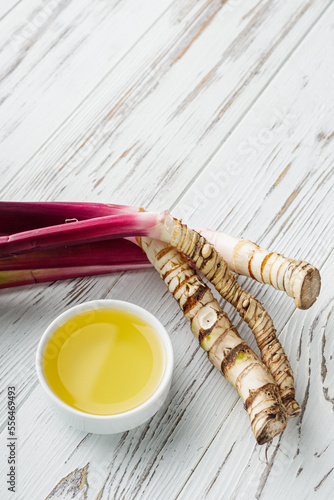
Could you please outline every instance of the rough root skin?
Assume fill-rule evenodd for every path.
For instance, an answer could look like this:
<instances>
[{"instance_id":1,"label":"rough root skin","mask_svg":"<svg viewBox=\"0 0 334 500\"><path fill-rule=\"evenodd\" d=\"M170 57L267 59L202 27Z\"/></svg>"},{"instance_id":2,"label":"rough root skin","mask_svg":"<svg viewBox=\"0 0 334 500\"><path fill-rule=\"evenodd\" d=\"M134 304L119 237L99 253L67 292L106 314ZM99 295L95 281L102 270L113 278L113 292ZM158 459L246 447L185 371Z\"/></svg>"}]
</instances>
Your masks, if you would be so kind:
<instances>
[{"instance_id":1,"label":"rough root skin","mask_svg":"<svg viewBox=\"0 0 334 500\"><path fill-rule=\"evenodd\" d=\"M281 428L281 425L284 425L284 418L281 412L271 406L262 410L262 412L258 412L257 408L263 394L266 394L269 402L275 402L279 396L279 392L277 386L274 384L267 384L251 394L245 403L246 407L251 406L254 413L253 423L255 430L258 426L262 431L258 432L257 442L261 445L270 441L270 436L275 434L277 428ZM263 426L263 419L265 419L265 423Z\"/></svg>"},{"instance_id":2,"label":"rough root skin","mask_svg":"<svg viewBox=\"0 0 334 500\"><path fill-rule=\"evenodd\" d=\"M191 329L201 346L207 353L210 360L224 375L226 379L236 387L245 404L250 419L253 432L258 443L262 444L271 441L273 437L282 432L286 426L286 412L281 400L279 391L270 372L261 362L257 356L241 338L212 294L210 290L200 278L184 256L175 248L159 241L148 238L138 238L139 243L165 283L186 317L191 321Z\"/></svg>"},{"instance_id":3,"label":"rough root skin","mask_svg":"<svg viewBox=\"0 0 334 500\"><path fill-rule=\"evenodd\" d=\"M236 276L230 271L224 259L205 238L176 219L173 219L173 225L168 219L168 230L172 229L171 244L192 260L197 267L215 287L222 297L234 306L240 315L250 327L253 332L261 353L262 360L271 372L279 388L282 401L286 409L288 417L294 417L300 412L300 408L295 399L295 393L292 369L281 345L276 336L276 331L271 318L260 302L247 292L243 290L236 280Z\"/></svg>"}]
</instances>

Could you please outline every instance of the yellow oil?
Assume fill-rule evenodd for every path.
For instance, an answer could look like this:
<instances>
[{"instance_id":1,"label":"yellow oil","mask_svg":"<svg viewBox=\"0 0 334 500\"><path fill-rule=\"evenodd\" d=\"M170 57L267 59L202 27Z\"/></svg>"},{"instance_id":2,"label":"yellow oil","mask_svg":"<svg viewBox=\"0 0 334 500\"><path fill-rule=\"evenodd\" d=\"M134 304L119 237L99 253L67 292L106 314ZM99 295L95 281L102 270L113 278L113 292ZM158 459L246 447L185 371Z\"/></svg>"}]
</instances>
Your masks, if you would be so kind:
<instances>
[{"instance_id":1,"label":"yellow oil","mask_svg":"<svg viewBox=\"0 0 334 500\"><path fill-rule=\"evenodd\" d=\"M82 313L72 318L58 328L48 342L43 356L43 367L47 382L54 393L63 401L72 407L87 413L101 415L109 415L121 413L135 408L144 402L153 394L160 383L165 369L164 351L161 341L153 327L134 314L115 309L98 309Z\"/></svg>"}]
</instances>

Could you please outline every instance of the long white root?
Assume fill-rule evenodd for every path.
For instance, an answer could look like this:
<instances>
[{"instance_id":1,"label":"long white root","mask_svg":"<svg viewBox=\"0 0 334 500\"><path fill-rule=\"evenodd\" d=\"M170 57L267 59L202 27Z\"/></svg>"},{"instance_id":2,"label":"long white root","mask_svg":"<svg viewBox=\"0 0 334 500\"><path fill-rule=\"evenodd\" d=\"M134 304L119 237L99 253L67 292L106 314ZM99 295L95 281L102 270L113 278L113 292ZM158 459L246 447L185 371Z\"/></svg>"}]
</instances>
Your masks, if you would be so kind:
<instances>
[{"instance_id":1,"label":"long white root","mask_svg":"<svg viewBox=\"0 0 334 500\"><path fill-rule=\"evenodd\" d=\"M293 298L296 306L301 309L308 309L314 304L320 292L321 280L319 271L312 265L304 261L298 261L261 248L256 244L248 240L241 240L219 231L212 231L208 229L201 229L200 232L215 248L223 257L231 270L239 274L250 277L260 282L271 285L275 288L286 292L289 296Z\"/></svg>"}]
</instances>

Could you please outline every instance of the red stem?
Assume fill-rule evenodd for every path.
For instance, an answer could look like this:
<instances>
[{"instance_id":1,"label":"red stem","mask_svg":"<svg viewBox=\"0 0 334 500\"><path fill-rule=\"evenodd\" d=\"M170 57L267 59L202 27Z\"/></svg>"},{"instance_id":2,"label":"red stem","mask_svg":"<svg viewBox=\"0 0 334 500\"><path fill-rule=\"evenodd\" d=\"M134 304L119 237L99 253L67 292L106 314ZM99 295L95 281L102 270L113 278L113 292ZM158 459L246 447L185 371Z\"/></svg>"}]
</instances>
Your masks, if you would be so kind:
<instances>
[{"instance_id":1,"label":"red stem","mask_svg":"<svg viewBox=\"0 0 334 500\"><path fill-rule=\"evenodd\" d=\"M129 213L117 215L100 217L91 219L35 229L5 236L0 237L0 257L7 256L40 248L44 248L83 243L129 236L141 236L150 235L149 230L156 225L156 216L148 212L141 212L137 213Z\"/></svg>"},{"instance_id":2,"label":"red stem","mask_svg":"<svg viewBox=\"0 0 334 500\"><path fill-rule=\"evenodd\" d=\"M32 284L75 278L86 276L98 275L124 271L144 269L153 267L149 263L141 264L128 263L120 265L110 265L79 267L69 268L71 267L62 268L61 275L59 273L59 268L36 269L16 271L10 271L0 272L0 289L8 288Z\"/></svg>"},{"instance_id":3,"label":"red stem","mask_svg":"<svg viewBox=\"0 0 334 500\"><path fill-rule=\"evenodd\" d=\"M136 244L124 239L116 239L58 248L57 249L39 250L15 256L0 259L0 288L12 287L26 284L78 277L82 276L115 272L137 269L150 268L151 265L143 251Z\"/></svg>"},{"instance_id":4,"label":"red stem","mask_svg":"<svg viewBox=\"0 0 334 500\"><path fill-rule=\"evenodd\" d=\"M0 236L21 232L43 227L62 224L67 220L76 219L80 221L93 218L130 213L136 213L140 210L136 207L111 204L93 203L69 202L0 202Z\"/></svg>"}]
</instances>

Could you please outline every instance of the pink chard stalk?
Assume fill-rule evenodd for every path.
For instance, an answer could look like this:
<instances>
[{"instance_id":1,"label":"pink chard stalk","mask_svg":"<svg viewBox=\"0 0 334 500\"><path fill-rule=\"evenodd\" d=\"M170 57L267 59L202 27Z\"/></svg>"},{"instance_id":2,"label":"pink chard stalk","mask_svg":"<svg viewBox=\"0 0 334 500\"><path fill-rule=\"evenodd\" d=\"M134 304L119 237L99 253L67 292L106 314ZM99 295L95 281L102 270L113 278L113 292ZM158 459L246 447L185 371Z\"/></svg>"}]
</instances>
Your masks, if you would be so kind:
<instances>
[{"instance_id":1,"label":"pink chard stalk","mask_svg":"<svg viewBox=\"0 0 334 500\"><path fill-rule=\"evenodd\" d=\"M18 255L0 258L0 289L5 288L79 277L150 268L151 266L146 256L138 246L130 241L122 238L54 248L45 250L39 250Z\"/></svg>"}]
</instances>

